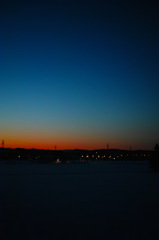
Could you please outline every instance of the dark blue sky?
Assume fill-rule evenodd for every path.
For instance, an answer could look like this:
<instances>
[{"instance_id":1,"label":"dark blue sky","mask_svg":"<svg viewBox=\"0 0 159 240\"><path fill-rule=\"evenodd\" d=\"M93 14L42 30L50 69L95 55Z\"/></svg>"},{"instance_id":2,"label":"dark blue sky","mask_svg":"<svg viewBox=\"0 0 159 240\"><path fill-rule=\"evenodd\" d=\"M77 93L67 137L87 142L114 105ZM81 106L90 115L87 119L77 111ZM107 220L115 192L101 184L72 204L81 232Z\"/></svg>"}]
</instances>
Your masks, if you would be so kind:
<instances>
[{"instance_id":1,"label":"dark blue sky","mask_svg":"<svg viewBox=\"0 0 159 240\"><path fill-rule=\"evenodd\" d=\"M104 148L108 142L110 147L129 148L130 144L134 148L151 149L159 139L159 94L159 74L158 70L159 60L158 42L159 38L158 23L158 8L157 1L75 1L64 0L52 1L22 1L5 1L0 11L1 29L1 68L0 72L1 86L0 100L1 104L1 120L0 131L8 146L14 147L22 146L52 148L56 144L60 149L67 148Z\"/></svg>"}]
</instances>

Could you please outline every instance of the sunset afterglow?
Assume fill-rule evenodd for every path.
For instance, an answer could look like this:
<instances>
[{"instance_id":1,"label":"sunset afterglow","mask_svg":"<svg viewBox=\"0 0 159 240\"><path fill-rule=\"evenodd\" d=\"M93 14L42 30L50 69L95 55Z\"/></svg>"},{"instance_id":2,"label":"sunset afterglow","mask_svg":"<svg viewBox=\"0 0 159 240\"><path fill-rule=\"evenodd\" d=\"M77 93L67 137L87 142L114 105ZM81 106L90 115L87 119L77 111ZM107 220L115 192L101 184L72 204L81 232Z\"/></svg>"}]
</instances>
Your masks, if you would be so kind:
<instances>
[{"instance_id":1,"label":"sunset afterglow","mask_svg":"<svg viewBox=\"0 0 159 240\"><path fill-rule=\"evenodd\" d=\"M155 143L159 141L159 113L158 108L159 96L158 65L156 49L158 44L156 26L156 14L149 12L149 7L138 3L138 7L121 4L114 9L113 4L102 1L97 5L95 1L85 2L77 1L75 6L73 1L61 1L37 2L23 1L23 4L12 3L1 10L2 23L1 54L2 60L0 73L1 85L0 104L1 102L0 139L5 141L5 147L14 148L35 148L54 149L55 145L60 149L93 149L106 148L108 143L110 148L133 149L152 149Z\"/></svg>"}]
</instances>

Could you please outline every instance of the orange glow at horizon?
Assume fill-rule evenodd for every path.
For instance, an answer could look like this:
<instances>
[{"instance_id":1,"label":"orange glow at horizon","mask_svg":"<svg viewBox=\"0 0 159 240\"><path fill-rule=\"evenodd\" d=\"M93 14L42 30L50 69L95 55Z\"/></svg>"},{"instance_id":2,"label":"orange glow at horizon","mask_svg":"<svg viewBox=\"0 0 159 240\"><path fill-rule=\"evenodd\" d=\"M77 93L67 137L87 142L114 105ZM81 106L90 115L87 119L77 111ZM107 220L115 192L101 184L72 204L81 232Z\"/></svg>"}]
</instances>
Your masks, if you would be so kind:
<instances>
[{"instance_id":1,"label":"orange glow at horizon","mask_svg":"<svg viewBox=\"0 0 159 240\"><path fill-rule=\"evenodd\" d=\"M18 139L8 139L6 140L5 141L5 148L24 148L29 149L33 148L37 149L54 150L56 145L56 149L58 150L71 149L85 149L89 150L98 149L106 149L107 147L107 143L100 141L99 142L91 140L86 139L85 141L83 140L74 141L70 139L66 140L68 141L58 139L58 141L52 140L53 141L50 140L42 142L42 140L40 139L31 139L33 140L25 139L26 140ZM110 143L109 144L109 148L126 149L130 148L129 147L129 146L122 144L118 144L114 142L114 144Z\"/></svg>"},{"instance_id":2,"label":"orange glow at horizon","mask_svg":"<svg viewBox=\"0 0 159 240\"><path fill-rule=\"evenodd\" d=\"M139 149L150 149L149 146L139 141L134 143L133 139L127 139L123 136L122 138L114 136L110 134L106 137L94 132L89 134L85 133L74 133L61 131L61 132L56 131L48 133L49 132L35 131L17 131L13 129L8 129L8 131L2 131L1 142L2 144L2 139L4 139L4 148L24 148L29 149L33 148L38 149L43 149L54 150L56 145L56 150L73 149L85 149L89 150L98 149L107 149L107 143L110 149L116 148L117 149L129 149L131 144L132 150Z\"/></svg>"}]
</instances>

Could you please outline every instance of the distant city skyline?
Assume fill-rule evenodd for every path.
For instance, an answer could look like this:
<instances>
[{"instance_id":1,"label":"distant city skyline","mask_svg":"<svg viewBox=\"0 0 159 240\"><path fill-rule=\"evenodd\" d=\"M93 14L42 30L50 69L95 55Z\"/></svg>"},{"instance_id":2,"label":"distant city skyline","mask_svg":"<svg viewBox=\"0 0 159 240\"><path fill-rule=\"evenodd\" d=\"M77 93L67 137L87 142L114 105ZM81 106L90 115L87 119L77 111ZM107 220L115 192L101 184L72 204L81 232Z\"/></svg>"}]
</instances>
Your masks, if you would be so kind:
<instances>
[{"instance_id":1,"label":"distant city skyline","mask_svg":"<svg viewBox=\"0 0 159 240\"><path fill-rule=\"evenodd\" d=\"M5 141L5 147L16 148L21 147L28 148L55 149L55 145L59 149L106 149L109 143L109 148L128 149L153 149L154 145L159 142L159 97L158 44L159 40L158 25L158 12L157 1L105 1L87 0L34 1L20 0L15 2L10 0L3 3L0 12L0 27L2 36L0 40L1 63L0 76L1 82L0 107L0 139Z\"/></svg>"}]
</instances>

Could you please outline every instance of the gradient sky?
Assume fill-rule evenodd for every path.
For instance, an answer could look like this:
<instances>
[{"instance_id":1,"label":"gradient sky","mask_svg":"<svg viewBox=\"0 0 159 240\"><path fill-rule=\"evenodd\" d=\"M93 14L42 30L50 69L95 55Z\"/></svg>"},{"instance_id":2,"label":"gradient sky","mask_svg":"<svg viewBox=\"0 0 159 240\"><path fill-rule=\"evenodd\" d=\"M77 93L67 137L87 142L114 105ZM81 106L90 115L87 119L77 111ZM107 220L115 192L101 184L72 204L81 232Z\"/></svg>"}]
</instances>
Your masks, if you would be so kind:
<instances>
[{"instance_id":1,"label":"gradient sky","mask_svg":"<svg viewBox=\"0 0 159 240\"><path fill-rule=\"evenodd\" d=\"M31 1L27 0L11 1L6 0L0 9L0 87L0 140L5 139L5 147L20 147L54 149L55 144L59 149L86 148L84 149L106 148L108 142L110 148L129 149L130 144L133 149L152 149L159 140L159 49L158 10L157 0L145 1L119 1L83 0Z\"/></svg>"}]
</instances>

